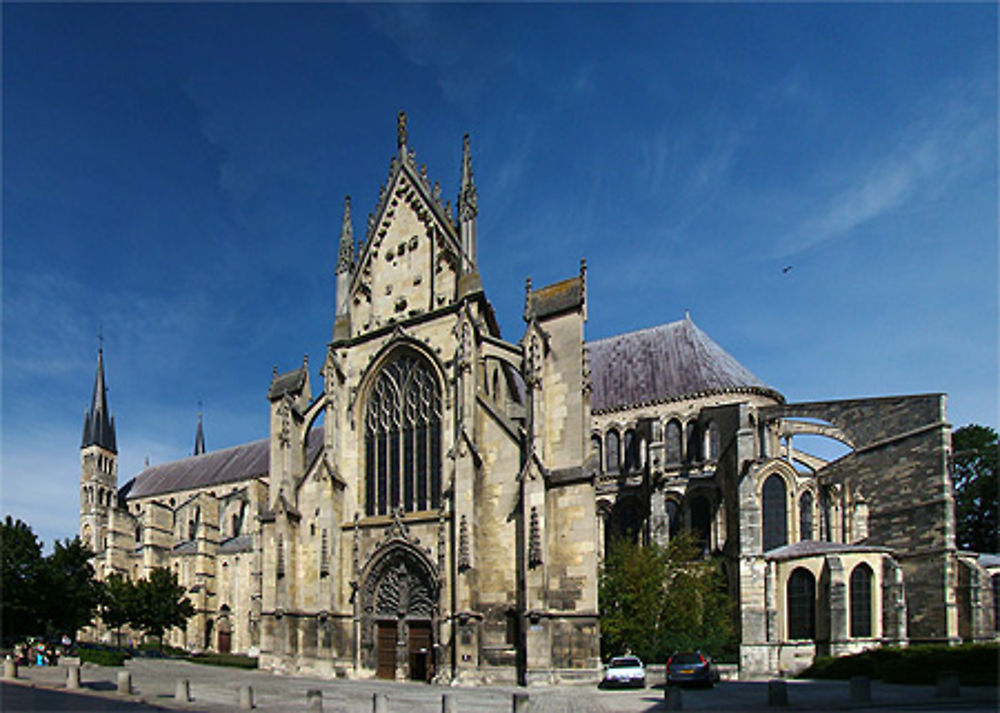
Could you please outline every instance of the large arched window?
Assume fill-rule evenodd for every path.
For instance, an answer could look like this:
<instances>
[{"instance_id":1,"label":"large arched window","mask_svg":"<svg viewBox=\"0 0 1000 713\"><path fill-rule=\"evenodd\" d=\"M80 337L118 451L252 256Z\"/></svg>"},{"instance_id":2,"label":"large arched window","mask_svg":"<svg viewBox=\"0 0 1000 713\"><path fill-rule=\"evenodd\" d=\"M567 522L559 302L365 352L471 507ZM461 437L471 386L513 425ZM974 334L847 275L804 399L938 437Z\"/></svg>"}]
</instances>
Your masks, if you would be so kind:
<instances>
[{"instance_id":1,"label":"large arched window","mask_svg":"<svg viewBox=\"0 0 1000 713\"><path fill-rule=\"evenodd\" d=\"M435 509L440 506L441 474L441 395L438 383L425 361L413 353L404 353L387 365L378 376L370 394L365 417L365 443L366 473L365 506L367 515L383 515L398 507L405 511Z\"/></svg>"},{"instance_id":2,"label":"large arched window","mask_svg":"<svg viewBox=\"0 0 1000 713\"><path fill-rule=\"evenodd\" d=\"M762 496L763 525L762 529L763 537L763 551L768 551L787 544L787 513L786 490L784 481L779 475L771 475L764 481Z\"/></svg>"},{"instance_id":3,"label":"large arched window","mask_svg":"<svg viewBox=\"0 0 1000 713\"><path fill-rule=\"evenodd\" d=\"M811 640L815 638L815 577L810 571L803 568L796 568L788 579L787 588L788 635L789 640Z\"/></svg>"},{"instance_id":4,"label":"large arched window","mask_svg":"<svg viewBox=\"0 0 1000 713\"><path fill-rule=\"evenodd\" d=\"M677 465L681 463L681 428L679 422L675 420L670 420L667 425L665 438L666 452L666 463L669 465Z\"/></svg>"},{"instance_id":5,"label":"large arched window","mask_svg":"<svg viewBox=\"0 0 1000 713\"><path fill-rule=\"evenodd\" d=\"M872 636L872 570L867 564L861 563L854 568L850 577L850 636L863 638Z\"/></svg>"},{"instance_id":6,"label":"large arched window","mask_svg":"<svg viewBox=\"0 0 1000 713\"><path fill-rule=\"evenodd\" d=\"M619 438L617 431L613 430L609 430L605 438L605 472L610 473L617 473L620 469Z\"/></svg>"},{"instance_id":7,"label":"large arched window","mask_svg":"<svg viewBox=\"0 0 1000 713\"><path fill-rule=\"evenodd\" d=\"M805 491L799 500L799 537L800 541L807 541L813 539L813 497L811 491Z\"/></svg>"}]
</instances>

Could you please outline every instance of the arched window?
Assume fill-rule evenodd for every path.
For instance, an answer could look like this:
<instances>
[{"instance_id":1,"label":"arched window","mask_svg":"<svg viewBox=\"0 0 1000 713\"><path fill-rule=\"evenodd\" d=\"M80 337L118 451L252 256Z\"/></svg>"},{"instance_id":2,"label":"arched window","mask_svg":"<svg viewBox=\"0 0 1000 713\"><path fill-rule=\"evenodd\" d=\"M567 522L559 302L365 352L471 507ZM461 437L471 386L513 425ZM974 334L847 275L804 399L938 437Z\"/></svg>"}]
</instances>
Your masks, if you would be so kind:
<instances>
[{"instance_id":1,"label":"arched window","mask_svg":"<svg viewBox=\"0 0 1000 713\"><path fill-rule=\"evenodd\" d=\"M591 445L594 456L596 460L598 469L601 468L602 461L601 457L602 451L602 442L600 436L595 434L591 436Z\"/></svg>"},{"instance_id":2,"label":"arched window","mask_svg":"<svg viewBox=\"0 0 1000 713\"><path fill-rule=\"evenodd\" d=\"M872 636L872 570L867 564L861 563L854 568L850 577L850 636L863 638Z\"/></svg>"},{"instance_id":3,"label":"arched window","mask_svg":"<svg viewBox=\"0 0 1000 713\"><path fill-rule=\"evenodd\" d=\"M365 451L366 467L365 506L367 515L385 515L398 506L407 512L438 508L440 504L441 474L441 398L439 385L425 361L413 353L404 353L387 365L378 376L370 394L365 416Z\"/></svg>"},{"instance_id":4,"label":"arched window","mask_svg":"<svg viewBox=\"0 0 1000 713\"><path fill-rule=\"evenodd\" d=\"M678 420L672 420L667 423L665 440L666 452L666 463L669 465L679 465L681 462L681 428Z\"/></svg>"},{"instance_id":5,"label":"arched window","mask_svg":"<svg viewBox=\"0 0 1000 713\"><path fill-rule=\"evenodd\" d=\"M701 546L702 550L707 552L710 546L711 528L711 505L709 499L703 496L695 496L690 502L689 508L690 516L691 532L698 541Z\"/></svg>"},{"instance_id":6,"label":"arched window","mask_svg":"<svg viewBox=\"0 0 1000 713\"><path fill-rule=\"evenodd\" d=\"M633 472L638 466L638 460L637 456L638 448L638 443L634 429L629 429L625 431L624 440L624 467L626 472Z\"/></svg>"},{"instance_id":7,"label":"arched window","mask_svg":"<svg viewBox=\"0 0 1000 713\"><path fill-rule=\"evenodd\" d=\"M813 539L813 496L811 491L805 491L799 500L799 537L800 541L807 541Z\"/></svg>"},{"instance_id":8,"label":"arched window","mask_svg":"<svg viewBox=\"0 0 1000 713\"><path fill-rule=\"evenodd\" d=\"M797 568L792 573L788 581L787 588L788 634L789 640L811 640L815 638L815 578L811 572L803 568Z\"/></svg>"},{"instance_id":9,"label":"arched window","mask_svg":"<svg viewBox=\"0 0 1000 713\"><path fill-rule=\"evenodd\" d=\"M668 532L671 539L678 535L680 531L681 520L680 513L680 509L676 501L672 500L667 500L665 508L668 522Z\"/></svg>"},{"instance_id":10,"label":"arched window","mask_svg":"<svg viewBox=\"0 0 1000 713\"><path fill-rule=\"evenodd\" d=\"M686 433L685 444L686 448L685 455L685 463L693 463L700 459L698 432L698 424L694 421L689 421L686 426Z\"/></svg>"},{"instance_id":11,"label":"arched window","mask_svg":"<svg viewBox=\"0 0 1000 713\"><path fill-rule=\"evenodd\" d=\"M762 495L762 504L763 522L762 526L763 542L763 551L768 551L787 544L787 513L786 490L784 481L779 475L771 475L765 480Z\"/></svg>"},{"instance_id":12,"label":"arched window","mask_svg":"<svg viewBox=\"0 0 1000 713\"><path fill-rule=\"evenodd\" d=\"M616 502L613 511L613 516L616 526L611 535L633 543L638 542L642 524L642 517L639 504L635 498L629 497Z\"/></svg>"},{"instance_id":13,"label":"arched window","mask_svg":"<svg viewBox=\"0 0 1000 713\"><path fill-rule=\"evenodd\" d=\"M706 430L706 448L707 456L710 461L718 461L721 451L721 437L718 425L715 421L710 421Z\"/></svg>"},{"instance_id":14,"label":"arched window","mask_svg":"<svg viewBox=\"0 0 1000 713\"><path fill-rule=\"evenodd\" d=\"M613 430L609 430L605 438L605 472L610 473L617 473L620 469L619 438L617 431Z\"/></svg>"}]
</instances>

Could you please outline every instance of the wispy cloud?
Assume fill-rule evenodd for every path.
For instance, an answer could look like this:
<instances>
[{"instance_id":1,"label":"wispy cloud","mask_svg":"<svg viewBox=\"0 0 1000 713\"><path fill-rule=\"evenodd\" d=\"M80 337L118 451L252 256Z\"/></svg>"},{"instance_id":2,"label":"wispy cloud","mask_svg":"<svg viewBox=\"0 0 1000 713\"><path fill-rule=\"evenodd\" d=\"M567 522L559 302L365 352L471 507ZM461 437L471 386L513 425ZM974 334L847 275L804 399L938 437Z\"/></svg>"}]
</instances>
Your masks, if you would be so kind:
<instances>
[{"instance_id":1,"label":"wispy cloud","mask_svg":"<svg viewBox=\"0 0 1000 713\"><path fill-rule=\"evenodd\" d=\"M843 175L838 182L840 186L820 199L821 207L816 214L802 221L775 248L774 257L788 257L843 235L880 217L901 209L924 196L931 197L960 175L977 170L992 154L989 146L996 135L995 118L980 115L962 98L958 98L931 117L913 121L888 148L855 164L854 170Z\"/></svg>"}]
</instances>

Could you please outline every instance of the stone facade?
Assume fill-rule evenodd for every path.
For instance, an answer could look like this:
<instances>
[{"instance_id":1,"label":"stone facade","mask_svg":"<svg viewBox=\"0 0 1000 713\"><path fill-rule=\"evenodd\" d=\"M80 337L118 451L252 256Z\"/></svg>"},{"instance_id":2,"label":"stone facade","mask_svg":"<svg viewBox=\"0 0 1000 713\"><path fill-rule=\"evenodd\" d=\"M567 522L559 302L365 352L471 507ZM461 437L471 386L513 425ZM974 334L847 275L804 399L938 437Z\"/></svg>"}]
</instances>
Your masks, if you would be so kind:
<instances>
[{"instance_id":1,"label":"stone facade","mask_svg":"<svg viewBox=\"0 0 1000 713\"><path fill-rule=\"evenodd\" d=\"M517 343L504 340L479 278L476 240L477 199L468 142L464 146L461 187L454 211L416 163L402 114L388 177L361 241L355 241L350 199L345 204L338 257L335 319L315 385L308 362L270 378L270 436L252 443L206 454L200 421L194 457L148 467L118 489L116 442L104 392L102 356L82 448L80 536L96 551L97 572L143 577L154 567L170 567L188 589L198 614L170 642L193 649L252 652L270 669L324 675L457 682L541 682L596 678L599 670L598 571L606 543L618 535L664 544L681 529L695 532L705 552L725 559L745 676L796 670L818 653L842 653L888 642L995 637L998 563L955 552L944 396L932 395L793 405L750 373L695 326L690 317L652 329L586 343L587 271L543 288L525 287L524 332ZM798 435L823 435L843 442L850 452L830 463L792 447Z\"/></svg>"}]
</instances>

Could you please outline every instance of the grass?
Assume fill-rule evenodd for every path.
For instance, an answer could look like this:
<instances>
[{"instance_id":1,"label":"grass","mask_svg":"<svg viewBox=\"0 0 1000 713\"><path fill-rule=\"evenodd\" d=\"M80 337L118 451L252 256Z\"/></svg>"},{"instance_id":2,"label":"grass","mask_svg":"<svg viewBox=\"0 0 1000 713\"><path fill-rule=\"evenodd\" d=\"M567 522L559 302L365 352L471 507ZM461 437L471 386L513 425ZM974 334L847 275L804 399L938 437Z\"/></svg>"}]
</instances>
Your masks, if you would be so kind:
<instances>
[{"instance_id":1,"label":"grass","mask_svg":"<svg viewBox=\"0 0 1000 713\"><path fill-rule=\"evenodd\" d=\"M185 660L195 663L209 665L233 667L247 669L254 669L258 668L258 658L235 654L206 653L189 656Z\"/></svg>"},{"instance_id":2,"label":"grass","mask_svg":"<svg viewBox=\"0 0 1000 713\"><path fill-rule=\"evenodd\" d=\"M944 671L953 671L958 674L962 685L998 686L998 659L1000 644L964 644L959 646L929 645L916 645L908 647L886 647L840 658L824 657L818 658L811 666L800 673L797 678L838 679L847 679L855 675L863 675L890 683L921 684L933 683L938 673Z\"/></svg>"}]
</instances>

